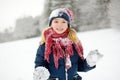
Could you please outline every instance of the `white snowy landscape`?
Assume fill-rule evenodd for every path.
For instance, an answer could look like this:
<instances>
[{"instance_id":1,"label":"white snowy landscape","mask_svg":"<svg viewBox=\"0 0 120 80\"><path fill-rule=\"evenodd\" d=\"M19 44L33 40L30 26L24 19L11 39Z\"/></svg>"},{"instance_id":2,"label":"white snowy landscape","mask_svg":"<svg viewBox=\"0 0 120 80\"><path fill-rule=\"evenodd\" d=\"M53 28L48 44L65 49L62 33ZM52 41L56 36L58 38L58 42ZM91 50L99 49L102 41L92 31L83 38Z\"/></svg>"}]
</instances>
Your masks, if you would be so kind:
<instances>
[{"instance_id":1,"label":"white snowy landscape","mask_svg":"<svg viewBox=\"0 0 120 80\"><path fill-rule=\"evenodd\" d=\"M85 73L84 72L80 73L82 72L78 73L83 77L83 80L120 80L120 75L119 77L120 71L120 50L120 31L111 28L109 29L104 29L100 30L83 32L79 32L78 35L83 45L84 49L84 56L86 57L90 50L98 49L100 53L104 55L104 57L98 62L96 67L95 69ZM36 37L38 38L34 38L22 40L11 42L1 43L0 46L0 80L33 80L34 62L35 57L38 46L39 45L40 37Z\"/></svg>"}]
</instances>

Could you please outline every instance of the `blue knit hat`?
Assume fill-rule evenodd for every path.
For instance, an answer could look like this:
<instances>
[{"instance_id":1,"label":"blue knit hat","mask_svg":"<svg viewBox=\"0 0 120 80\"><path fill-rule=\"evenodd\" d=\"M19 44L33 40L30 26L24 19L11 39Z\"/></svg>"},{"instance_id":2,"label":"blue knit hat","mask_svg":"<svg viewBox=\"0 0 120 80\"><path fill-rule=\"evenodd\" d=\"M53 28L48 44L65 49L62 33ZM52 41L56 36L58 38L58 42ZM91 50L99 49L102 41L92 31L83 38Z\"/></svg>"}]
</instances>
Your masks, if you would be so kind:
<instances>
[{"instance_id":1,"label":"blue knit hat","mask_svg":"<svg viewBox=\"0 0 120 80\"><path fill-rule=\"evenodd\" d=\"M68 10L70 9L62 8L58 8L60 9L56 9L51 12L49 19L49 26L51 26L52 20L56 18L64 18L68 23L68 27L70 27L71 22L73 19L73 15L72 11Z\"/></svg>"}]
</instances>

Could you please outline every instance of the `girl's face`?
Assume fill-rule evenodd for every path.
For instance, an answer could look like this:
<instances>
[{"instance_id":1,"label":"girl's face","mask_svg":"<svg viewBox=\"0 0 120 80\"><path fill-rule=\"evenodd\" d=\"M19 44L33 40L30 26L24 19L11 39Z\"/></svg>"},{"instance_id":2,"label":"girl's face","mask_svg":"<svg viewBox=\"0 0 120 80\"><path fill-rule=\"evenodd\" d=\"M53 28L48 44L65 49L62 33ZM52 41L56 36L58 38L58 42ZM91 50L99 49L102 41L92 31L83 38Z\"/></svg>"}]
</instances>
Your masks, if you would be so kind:
<instances>
[{"instance_id":1,"label":"girl's face","mask_svg":"<svg viewBox=\"0 0 120 80\"><path fill-rule=\"evenodd\" d=\"M68 24L66 20L62 18L56 18L52 20L51 26L56 33L61 34L67 30L68 26Z\"/></svg>"}]
</instances>

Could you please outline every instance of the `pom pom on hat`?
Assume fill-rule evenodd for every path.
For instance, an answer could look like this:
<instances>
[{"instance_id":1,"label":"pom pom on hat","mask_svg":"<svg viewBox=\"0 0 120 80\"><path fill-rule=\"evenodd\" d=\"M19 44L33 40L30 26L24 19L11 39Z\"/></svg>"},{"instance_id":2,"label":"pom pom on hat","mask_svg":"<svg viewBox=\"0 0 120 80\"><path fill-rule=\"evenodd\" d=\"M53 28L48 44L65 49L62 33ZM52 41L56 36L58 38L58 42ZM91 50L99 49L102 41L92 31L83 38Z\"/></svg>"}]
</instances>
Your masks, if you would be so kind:
<instances>
[{"instance_id":1,"label":"pom pom on hat","mask_svg":"<svg viewBox=\"0 0 120 80\"><path fill-rule=\"evenodd\" d=\"M49 19L49 26L51 26L52 20L56 18L63 18L68 22L68 26L70 26L70 25L73 20L73 12L70 10L66 8L58 8L60 9L56 9L51 12Z\"/></svg>"}]
</instances>

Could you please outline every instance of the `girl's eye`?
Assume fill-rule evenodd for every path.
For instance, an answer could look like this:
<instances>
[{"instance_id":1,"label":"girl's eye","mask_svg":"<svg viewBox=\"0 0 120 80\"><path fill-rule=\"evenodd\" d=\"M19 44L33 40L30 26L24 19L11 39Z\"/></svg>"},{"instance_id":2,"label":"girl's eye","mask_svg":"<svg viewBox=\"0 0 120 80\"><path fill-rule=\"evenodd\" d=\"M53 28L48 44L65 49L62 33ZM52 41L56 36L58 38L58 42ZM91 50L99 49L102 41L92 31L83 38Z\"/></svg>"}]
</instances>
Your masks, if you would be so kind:
<instances>
[{"instance_id":1,"label":"girl's eye","mask_svg":"<svg viewBox=\"0 0 120 80\"><path fill-rule=\"evenodd\" d=\"M62 23L66 23L64 20Z\"/></svg>"},{"instance_id":2,"label":"girl's eye","mask_svg":"<svg viewBox=\"0 0 120 80\"><path fill-rule=\"evenodd\" d=\"M54 23L58 23L58 21L54 21Z\"/></svg>"}]
</instances>

